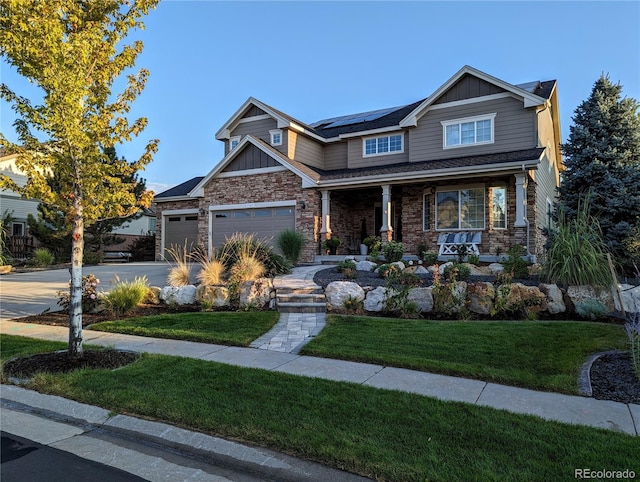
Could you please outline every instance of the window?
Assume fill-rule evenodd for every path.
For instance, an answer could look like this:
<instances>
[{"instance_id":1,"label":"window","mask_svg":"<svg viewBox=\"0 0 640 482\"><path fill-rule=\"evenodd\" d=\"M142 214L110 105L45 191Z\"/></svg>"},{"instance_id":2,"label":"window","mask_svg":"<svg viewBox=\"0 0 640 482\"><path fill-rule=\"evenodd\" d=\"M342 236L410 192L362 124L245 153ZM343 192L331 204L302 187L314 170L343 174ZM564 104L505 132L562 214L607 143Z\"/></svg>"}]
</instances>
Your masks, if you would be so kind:
<instances>
[{"instance_id":1,"label":"window","mask_svg":"<svg viewBox=\"0 0 640 482\"><path fill-rule=\"evenodd\" d=\"M276 130L270 130L271 145L275 146L282 145L282 130L278 129Z\"/></svg>"},{"instance_id":2,"label":"window","mask_svg":"<svg viewBox=\"0 0 640 482\"><path fill-rule=\"evenodd\" d=\"M241 138L240 136L230 137L230 150L233 150L239 143Z\"/></svg>"},{"instance_id":3,"label":"window","mask_svg":"<svg viewBox=\"0 0 640 482\"><path fill-rule=\"evenodd\" d=\"M424 194L423 199L423 231L429 231L430 227L431 196L428 194Z\"/></svg>"},{"instance_id":4,"label":"window","mask_svg":"<svg viewBox=\"0 0 640 482\"><path fill-rule=\"evenodd\" d=\"M371 156L404 152L403 151L403 134L401 134L386 136L364 139L364 157Z\"/></svg>"},{"instance_id":5,"label":"window","mask_svg":"<svg viewBox=\"0 0 640 482\"><path fill-rule=\"evenodd\" d=\"M12 236L16 237L20 237L24 235L24 224L22 223L12 223Z\"/></svg>"},{"instance_id":6,"label":"window","mask_svg":"<svg viewBox=\"0 0 640 482\"><path fill-rule=\"evenodd\" d=\"M466 189L447 191L441 191L436 194L436 226L438 230L455 229L484 229L484 212L485 206L484 189L479 188L475 189Z\"/></svg>"},{"instance_id":7,"label":"window","mask_svg":"<svg viewBox=\"0 0 640 482\"><path fill-rule=\"evenodd\" d=\"M444 148L459 147L481 144L493 143L494 140L493 131L495 113L486 116L465 118L441 122L443 129L443 144Z\"/></svg>"},{"instance_id":8,"label":"window","mask_svg":"<svg viewBox=\"0 0 640 482\"><path fill-rule=\"evenodd\" d=\"M494 187L492 190L492 227L495 229L507 229L506 210L506 187Z\"/></svg>"}]
</instances>

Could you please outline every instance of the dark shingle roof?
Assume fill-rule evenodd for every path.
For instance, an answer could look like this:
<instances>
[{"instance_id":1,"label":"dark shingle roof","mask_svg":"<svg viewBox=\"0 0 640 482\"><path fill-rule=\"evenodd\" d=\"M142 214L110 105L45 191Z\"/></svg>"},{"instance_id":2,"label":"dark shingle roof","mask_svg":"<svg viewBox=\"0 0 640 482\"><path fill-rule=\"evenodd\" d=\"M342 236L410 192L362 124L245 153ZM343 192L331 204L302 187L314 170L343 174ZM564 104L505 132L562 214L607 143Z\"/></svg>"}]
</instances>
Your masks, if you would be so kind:
<instances>
[{"instance_id":1,"label":"dark shingle roof","mask_svg":"<svg viewBox=\"0 0 640 482\"><path fill-rule=\"evenodd\" d=\"M387 175L414 172L476 166L480 168L487 165L529 161L535 159L539 159L545 148L534 148L530 149L483 155L469 156L447 159L416 162L406 162L392 165L323 171L314 169L319 175L320 182L326 181L371 176Z\"/></svg>"},{"instance_id":2,"label":"dark shingle roof","mask_svg":"<svg viewBox=\"0 0 640 482\"><path fill-rule=\"evenodd\" d=\"M159 199L172 197L185 196L205 177L201 176L199 177L195 177L174 187L156 195L154 199Z\"/></svg>"}]
</instances>

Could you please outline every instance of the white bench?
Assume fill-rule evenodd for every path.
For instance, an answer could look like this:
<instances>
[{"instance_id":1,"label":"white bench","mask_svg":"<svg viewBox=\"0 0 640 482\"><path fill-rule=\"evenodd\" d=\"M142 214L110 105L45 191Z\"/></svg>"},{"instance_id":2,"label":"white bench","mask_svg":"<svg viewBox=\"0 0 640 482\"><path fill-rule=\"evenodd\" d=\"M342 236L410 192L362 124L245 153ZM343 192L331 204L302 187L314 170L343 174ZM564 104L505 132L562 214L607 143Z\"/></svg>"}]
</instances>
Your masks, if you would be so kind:
<instances>
[{"instance_id":1,"label":"white bench","mask_svg":"<svg viewBox=\"0 0 640 482\"><path fill-rule=\"evenodd\" d=\"M103 261L108 262L118 261L125 262L130 262L132 257L132 253L127 252L105 251L103 257Z\"/></svg>"},{"instance_id":2,"label":"white bench","mask_svg":"<svg viewBox=\"0 0 640 482\"><path fill-rule=\"evenodd\" d=\"M439 251L439 255L457 255L457 245L466 245L468 253L479 255L479 250L478 246L481 242L481 237L482 233L479 231L474 231L472 232L463 232L443 233L439 235L438 239Z\"/></svg>"}]
</instances>

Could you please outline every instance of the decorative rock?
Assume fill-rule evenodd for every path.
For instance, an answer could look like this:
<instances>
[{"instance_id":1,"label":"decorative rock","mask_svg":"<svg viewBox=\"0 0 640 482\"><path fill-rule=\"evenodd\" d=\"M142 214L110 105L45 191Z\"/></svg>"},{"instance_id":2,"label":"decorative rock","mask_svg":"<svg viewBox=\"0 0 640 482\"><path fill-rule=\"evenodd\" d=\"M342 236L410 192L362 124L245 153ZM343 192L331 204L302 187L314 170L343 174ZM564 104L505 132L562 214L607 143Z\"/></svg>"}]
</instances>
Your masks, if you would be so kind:
<instances>
[{"instance_id":1,"label":"decorative rock","mask_svg":"<svg viewBox=\"0 0 640 482\"><path fill-rule=\"evenodd\" d=\"M442 313L447 314L459 313L464 308L465 304L467 288L467 283L464 281L457 281L451 292L447 292L445 297L441 295L441 298L437 300L434 295L434 308Z\"/></svg>"},{"instance_id":2,"label":"decorative rock","mask_svg":"<svg viewBox=\"0 0 640 482\"><path fill-rule=\"evenodd\" d=\"M368 291L364 300L364 310L371 312L380 312L384 310L385 304L388 297L388 289L384 287L380 286L372 290Z\"/></svg>"},{"instance_id":3,"label":"decorative rock","mask_svg":"<svg viewBox=\"0 0 640 482\"><path fill-rule=\"evenodd\" d=\"M345 281L335 281L328 284L325 290L325 294L328 308L333 309L342 309L344 306L344 302L351 297L356 299L363 300L365 299L364 291L357 283Z\"/></svg>"},{"instance_id":4,"label":"decorative rock","mask_svg":"<svg viewBox=\"0 0 640 482\"><path fill-rule=\"evenodd\" d=\"M495 289L492 283L486 282L479 282L477 283L470 283L467 287L467 295L469 302L469 310L477 314L488 315L492 313L495 294Z\"/></svg>"},{"instance_id":5,"label":"decorative rock","mask_svg":"<svg viewBox=\"0 0 640 482\"><path fill-rule=\"evenodd\" d=\"M558 286L554 284L543 284L545 283L539 285L540 291L546 295L547 301L547 311L553 315L566 312L566 305L565 305L562 292Z\"/></svg>"},{"instance_id":6,"label":"decorative rock","mask_svg":"<svg viewBox=\"0 0 640 482\"><path fill-rule=\"evenodd\" d=\"M405 273L414 273L414 275L417 269L417 266L408 266L402 271Z\"/></svg>"},{"instance_id":7,"label":"decorative rock","mask_svg":"<svg viewBox=\"0 0 640 482\"><path fill-rule=\"evenodd\" d=\"M392 266L397 266L401 271L405 269L405 265L402 261L399 261L391 263Z\"/></svg>"},{"instance_id":8,"label":"decorative rock","mask_svg":"<svg viewBox=\"0 0 640 482\"><path fill-rule=\"evenodd\" d=\"M587 300L595 300L603 304L609 311L613 311L614 307L613 296L611 290L602 288L585 285L578 286L569 286L567 290L567 297L573 309L576 305L584 302Z\"/></svg>"},{"instance_id":9,"label":"decorative rock","mask_svg":"<svg viewBox=\"0 0 640 482\"><path fill-rule=\"evenodd\" d=\"M636 313L640 312L640 286L635 286L627 284L620 284L619 286L622 296L624 307L626 313ZM612 288L612 293L614 302L614 306L617 311L622 311L621 308L616 288Z\"/></svg>"},{"instance_id":10,"label":"decorative rock","mask_svg":"<svg viewBox=\"0 0 640 482\"><path fill-rule=\"evenodd\" d=\"M361 260L356 263L356 270L359 271L365 271L370 272L376 269L377 265L376 263L366 260Z\"/></svg>"},{"instance_id":11,"label":"decorative rock","mask_svg":"<svg viewBox=\"0 0 640 482\"><path fill-rule=\"evenodd\" d=\"M492 263L488 265L488 268L493 275L500 273L504 271L504 267L502 264L498 263Z\"/></svg>"},{"instance_id":12,"label":"decorative rock","mask_svg":"<svg viewBox=\"0 0 640 482\"><path fill-rule=\"evenodd\" d=\"M144 301L146 303L157 305L161 302L160 298L161 288L156 286L150 286Z\"/></svg>"},{"instance_id":13,"label":"decorative rock","mask_svg":"<svg viewBox=\"0 0 640 482\"><path fill-rule=\"evenodd\" d=\"M224 307L229 306L229 289L223 286L211 286L199 285L196 291L196 301L201 302L209 302L215 307Z\"/></svg>"},{"instance_id":14,"label":"decorative rock","mask_svg":"<svg viewBox=\"0 0 640 482\"><path fill-rule=\"evenodd\" d=\"M431 312L433 309L434 301L433 303L432 287L422 287L418 288L411 288L408 293L407 300L411 302L415 302L418 308L418 312L423 313Z\"/></svg>"},{"instance_id":15,"label":"decorative rock","mask_svg":"<svg viewBox=\"0 0 640 482\"><path fill-rule=\"evenodd\" d=\"M428 274L429 272L427 269L422 266L418 266L417 268L416 266L415 273L417 275Z\"/></svg>"},{"instance_id":16,"label":"decorative rock","mask_svg":"<svg viewBox=\"0 0 640 482\"><path fill-rule=\"evenodd\" d=\"M477 266L472 264L466 263L465 264L469 267L470 271L470 275L473 276L491 276L494 274L489 267L490 266Z\"/></svg>"},{"instance_id":17,"label":"decorative rock","mask_svg":"<svg viewBox=\"0 0 640 482\"><path fill-rule=\"evenodd\" d=\"M449 266L453 266L454 263L452 262L447 262L439 266L439 271L440 275L444 275L445 271Z\"/></svg>"},{"instance_id":18,"label":"decorative rock","mask_svg":"<svg viewBox=\"0 0 640 482\"><path fill-rule=\"evenodd\" d=\"M162 288L159 298L168 304L187 305L195 303L196 286L192 285L186 285L188 286L174 287L169 286Z\"/></svg>"},{"instance_id":19,"label":"decorative rock","mask_svg":"<svg viewBox=\"0 0 640 482\"><path fill-rule=\"evenodd\" d=\"M517 311L525 307L529 312L538 313L547 310L547 306L546 295L541 292L539 288L531 286L526 286L520 283L512 283L510 286L510 291L507 297L505 306L508 311Z\"/></svg>"},{"instance_id":20,"label":"decorative rock","mask_svg":"<svg viewBox=\"0 0 640 482\"><path fill-rule=\"evenodd\" d=\"M273 297L272 295L274 288L272 279L268 278L260 278L254 281L243 282L240 287L240 293L239 300L240 306L254 305L261 309L268 308L270 302Z\"/></svg>"}]
</instances>

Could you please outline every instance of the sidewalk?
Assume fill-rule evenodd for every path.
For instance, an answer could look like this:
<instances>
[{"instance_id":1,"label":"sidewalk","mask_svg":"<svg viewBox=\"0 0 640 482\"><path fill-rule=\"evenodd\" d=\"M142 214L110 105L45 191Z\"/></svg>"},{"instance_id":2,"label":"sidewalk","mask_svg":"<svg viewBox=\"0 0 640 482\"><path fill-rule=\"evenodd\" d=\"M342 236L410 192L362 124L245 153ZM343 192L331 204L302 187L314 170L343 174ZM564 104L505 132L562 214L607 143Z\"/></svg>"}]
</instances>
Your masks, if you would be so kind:
<instances>
[{"instance_id":1,"label":"sidewalk","mask_svg":"<svg viewBox=\"0 0 640 482\"><path fill-rule=\"evenodd\" d=\"M244 367L258 368L288 374L361 384L377 388L403 391L436 398L447 401L456 401L506 410L514 413L535 415L548 420L607 429L634 435L640 434L640 405L530 390L480 381L383 366L312 357L274 351L226 346L98 332L84 330L85 343L118 349L194 358ZM66 342L68 338L68 328L7 321L1 321L0 333ZM3 387L2 399L7 390Z\"/></svg>"}]
</instances>

